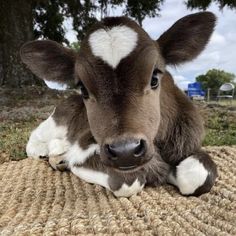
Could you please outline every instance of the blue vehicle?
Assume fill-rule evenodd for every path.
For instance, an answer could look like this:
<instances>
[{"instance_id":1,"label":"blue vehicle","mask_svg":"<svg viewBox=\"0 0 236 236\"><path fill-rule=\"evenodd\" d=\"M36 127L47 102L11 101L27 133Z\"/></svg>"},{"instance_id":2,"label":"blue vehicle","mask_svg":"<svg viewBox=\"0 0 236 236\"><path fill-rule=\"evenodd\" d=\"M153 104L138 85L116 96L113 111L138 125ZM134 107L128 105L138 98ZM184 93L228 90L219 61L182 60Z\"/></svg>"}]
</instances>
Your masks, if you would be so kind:
<instances>
[{"instance_id":1,"label":"blue vehicle","mask_svg":"<svg viewBox=\"0 0 236 236\"><path fill-rule=\"evenodd\" d=\"M191 99L200 100L204 100L205 96L205 91L202 90L202 87L200 82L195 82L193 83L189 83L188 85L188 89L187 94Z\"/></svg>"}]
</instances>

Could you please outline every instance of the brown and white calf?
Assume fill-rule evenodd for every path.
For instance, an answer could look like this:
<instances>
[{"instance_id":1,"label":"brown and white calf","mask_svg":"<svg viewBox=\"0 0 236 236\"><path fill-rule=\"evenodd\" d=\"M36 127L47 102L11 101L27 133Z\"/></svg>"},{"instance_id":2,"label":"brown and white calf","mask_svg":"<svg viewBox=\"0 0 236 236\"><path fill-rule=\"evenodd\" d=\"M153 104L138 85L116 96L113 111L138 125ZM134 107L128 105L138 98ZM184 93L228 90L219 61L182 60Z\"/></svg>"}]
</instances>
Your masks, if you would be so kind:
<instances>
[{"instance_id":1,"label":"brown and white calf","mask_svg":"<svg viewBox=\"0 0 236 236\"><path fill-rule=\"evenodd\" d=\"M29 157L38 158L49 155L49 161L55 169L68 169L85 181L101 185L110 190L117 196L130 196L142 190L145 185L151 185L156 186L167 182L177 186L182 195L199 195L209 191L214 183L217 175L216 166L207 153L200 149L204 131L202 121L196 109L189 99L177 88L171 76L166 70L166 65L177 65L192 60L203 50L211 35L215 24L215 17L210 11L186 16L178 21L157 40L152 40L144 30L133 21L125 17L109 17L96 24L88 33L81 45L79 53L64 47L53 41L37 41L26 43L21 50L21 58L35 74L43 79L65 83L73 81L77 84L80 94L70 97L57 106L52 115L32 132L26 149Z\"/></svg>"}]
</instances>

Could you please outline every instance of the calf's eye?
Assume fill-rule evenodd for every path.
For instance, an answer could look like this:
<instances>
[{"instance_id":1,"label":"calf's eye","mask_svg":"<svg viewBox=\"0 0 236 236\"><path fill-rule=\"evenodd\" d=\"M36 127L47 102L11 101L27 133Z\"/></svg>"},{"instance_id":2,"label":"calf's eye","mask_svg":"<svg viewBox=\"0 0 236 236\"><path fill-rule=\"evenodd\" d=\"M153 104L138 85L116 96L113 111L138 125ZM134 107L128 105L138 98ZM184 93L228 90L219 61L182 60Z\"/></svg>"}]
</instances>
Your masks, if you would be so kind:
<instances>
[{"instance_id":1,"label":"calf's eye","mask_svg":"<svg viewBox=\"0 0 236 236\"><path fill-rule=\"evenodd\" d=\"M80 81L79 81L77 85L80 95L81 94L84 99L88 99L89 97L88 91L87 90L83 83Z\"/></svg>"},{"instance_id":2,"label":"calf's eye","mask_svg":"<svg viewBox=\"0 0 236 236\"><path fill-rule=\"evenodd\" d=\"M151 80L151 87L152 89L156 89L159 85L159 77L160 71L158 69L154 69Z\"/></svg>"}]
</instances>

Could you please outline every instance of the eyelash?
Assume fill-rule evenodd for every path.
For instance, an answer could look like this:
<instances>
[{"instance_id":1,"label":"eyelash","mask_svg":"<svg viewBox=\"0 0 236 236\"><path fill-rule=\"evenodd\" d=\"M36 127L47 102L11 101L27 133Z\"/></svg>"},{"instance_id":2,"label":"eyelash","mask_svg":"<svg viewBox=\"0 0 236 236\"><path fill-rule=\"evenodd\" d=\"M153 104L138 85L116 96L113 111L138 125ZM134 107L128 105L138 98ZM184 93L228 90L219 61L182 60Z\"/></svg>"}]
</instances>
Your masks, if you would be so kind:
<instances>
[{"instance_id":1,"label":"eyelash","mask_svg":"<svg viewBox=\"0 0 236 236\"><path fill-rule=\"evenodd\" d=\"M77 85L77 87L79 91L79 92L83 98L84 99L88 99L89 98L89 94L86 88L82 82L80 80Z\"/></svg>"},{"instance_id":2,"label":"eyelash","mask_svg":"<svg viewBox=\"0 0 236 236\"><path fill-rule=\"evenodd\" d=\"M152 89L157 89L155 88L159 87L159 76L161 72L161 71L156 68L156 70L155 68L152 74L151 83L152 84L150 84Z\"/></svg>"}]
</instances>

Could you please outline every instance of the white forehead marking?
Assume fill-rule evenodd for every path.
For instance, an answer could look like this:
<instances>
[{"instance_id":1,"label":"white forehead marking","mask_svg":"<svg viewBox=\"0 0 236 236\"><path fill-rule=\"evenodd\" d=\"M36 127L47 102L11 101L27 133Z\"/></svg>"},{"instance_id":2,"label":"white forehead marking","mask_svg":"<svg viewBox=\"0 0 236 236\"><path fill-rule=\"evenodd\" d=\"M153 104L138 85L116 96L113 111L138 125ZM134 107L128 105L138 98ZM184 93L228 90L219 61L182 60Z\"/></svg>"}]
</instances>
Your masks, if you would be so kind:
<instances>
[{"instance_id":1,"label":"white forehead marking","mask_svg":"<svg viewBox=\"0 0 236 236\"><path fill-rule=\"evenodd\" d=\"M127 56L133 51L137 44L138 35L137 34L134 30L126 26L117 26L110 29L104 30L106 29L100 29L91 34L89 38L89 44L94 55L100 58L113 67L111 68L116 68L120 61Z\"/></svg>"}]
</instances>

